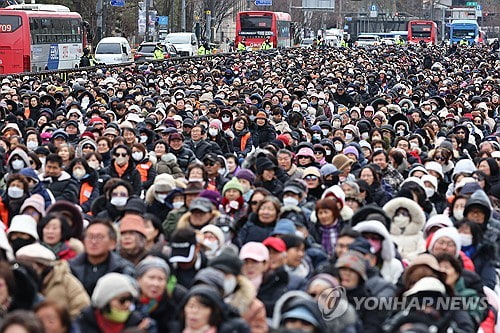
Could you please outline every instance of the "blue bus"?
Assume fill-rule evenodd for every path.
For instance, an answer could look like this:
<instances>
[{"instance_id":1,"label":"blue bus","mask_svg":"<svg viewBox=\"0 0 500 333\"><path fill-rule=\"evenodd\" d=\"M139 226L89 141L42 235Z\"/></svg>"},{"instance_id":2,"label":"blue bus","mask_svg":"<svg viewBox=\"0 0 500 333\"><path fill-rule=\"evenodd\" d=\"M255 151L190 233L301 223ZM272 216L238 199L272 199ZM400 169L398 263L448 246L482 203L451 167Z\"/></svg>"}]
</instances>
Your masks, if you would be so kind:
<instances>
[{"instance_id":1,"label":"blue bus","mask_svg":"<svg viewBox=\"0 0 500 333\"><path fill-rule=\"evenodd\" d=\"M462 39L466 39L469 45L475 44L478 40L479 34L479 26L476 20L453 20L450 26L450 44L459 43Z\"/></svg>"}]
</instances>

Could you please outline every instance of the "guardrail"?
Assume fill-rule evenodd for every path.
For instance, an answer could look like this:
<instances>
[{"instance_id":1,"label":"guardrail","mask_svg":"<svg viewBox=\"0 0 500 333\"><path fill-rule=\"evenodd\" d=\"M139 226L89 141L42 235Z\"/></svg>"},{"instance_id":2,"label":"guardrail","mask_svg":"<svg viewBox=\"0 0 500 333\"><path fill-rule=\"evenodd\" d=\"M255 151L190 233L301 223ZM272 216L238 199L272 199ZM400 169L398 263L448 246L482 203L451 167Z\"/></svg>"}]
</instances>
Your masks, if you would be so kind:
<instances>
[{"instance_id":1,"label":"guardrail","mask_svg":"<svg viewBox=\"0 0 500 333\"><path fill-rule=\"evenodd\" d=\"M230 55L235 53L229 53L219 53L207 55L201 55L182 57L177 57L159 60L155 60L141 63L131 62L109 65L104 64L100 65L85 67L41 71L37 72L28 72L5 74L0 74L0 79L7 78L22 78L27 76L32 77L36 77L40 79L53 78L59 78L65 81L67 80L68 75L76 73L95 71L99 69L106 70L113 68L127 67L133 65L142 65L146 63L158 65L161 64L170 63L174 64L180 62L188 60L197 59L210 58Z\"/></svg>"}]
</instances>

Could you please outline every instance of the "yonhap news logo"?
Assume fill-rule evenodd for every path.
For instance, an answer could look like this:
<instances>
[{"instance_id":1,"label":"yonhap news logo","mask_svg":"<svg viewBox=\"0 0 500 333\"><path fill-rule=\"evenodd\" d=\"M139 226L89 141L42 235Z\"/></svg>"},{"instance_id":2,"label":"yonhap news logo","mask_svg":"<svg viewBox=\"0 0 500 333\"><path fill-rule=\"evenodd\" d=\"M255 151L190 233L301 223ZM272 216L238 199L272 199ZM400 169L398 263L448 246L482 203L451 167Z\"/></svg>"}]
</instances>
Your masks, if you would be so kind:
<instances>
[{"instance_id":1,"label":"yonhap news logo","mask_svg":"<svg viewBox=\"0 0 500 333\"><path fill-rule=\"evenodd\" d=\"M415 297L410 296L406 297L376 297L372 296L360 297L353 297L350 303L348 302L345 288L339 287L325 289L320 295L317 301L318 307L325 321L330 321L343 315L347 310L350 304L356 312L357 311L425 311L425 309L432 308L438 311L471 311L484 310L488 308L488 301L486 297L463 297L459 296Z\"/></svg>"},{"instance_id":2,"label":"yonhap news logo","mask_svg":"<svg viewBox=\"0 0 500 333\"><path fill-rule=\"evenodd\" d=\"M325 289L320 295L317 302L320 310L322 314L324 320L329 321L339 317L343 315L347 311L349 303L348 304L345 287L339 286L338 287L330 288Z\"/></svg>"}]
</instances>

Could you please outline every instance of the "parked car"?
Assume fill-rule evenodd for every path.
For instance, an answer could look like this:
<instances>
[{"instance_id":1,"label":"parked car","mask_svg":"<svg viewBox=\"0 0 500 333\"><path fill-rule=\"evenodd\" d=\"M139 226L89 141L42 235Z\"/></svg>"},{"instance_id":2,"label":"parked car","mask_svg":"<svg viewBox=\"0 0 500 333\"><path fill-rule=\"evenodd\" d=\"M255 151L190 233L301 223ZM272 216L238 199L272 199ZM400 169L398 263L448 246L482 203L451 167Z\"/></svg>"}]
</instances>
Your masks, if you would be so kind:
<instances>
[{"instance_id":1,"label":"parked car","mask_svg":"<svg viewBox=\"0 0 500 333\"><path fill-rule=\"evenodd\" d=\"M96 48L95 55L96 63L112 64L116 64L125 63L133 60L130 46L126 38L122 37L107 37L100 40Z\"/></svg>"},{"instance_id":2,"label":"parked car","mask_svg":"<svg viewBox=\"0 0 500 333\"><path fill-rule=\"evenodd\" d=\"M142 62L154 60L153 53L157 43L153 42L142 42L139 46L134 56L134 62ZM170 58L177 57L179 56L176 49L172 44L168 43L162 43L163 53L165 59Z\"/></svg>"},{"instance_id":3,"label":"parked car","mask_svg":"<svg viewBox=\"0 0 500 333\"><path fill-rule=\"evenodd\" d=\"M186 32L177 32L175 33L169 33L166 37L166 41L174 45L177 51L180 56L192 56L197 55L199 44L196 36L194 33Z\"/></svg>"},{"instance_id":4,"label":"parked car","mask_svg":"<svg viewBox=\"0 0 500 333\"><path fill-rule=\"evenodd\" d=\"M311 48L313 46L315 39L313 38L305 38L301 40L300 47L307 48Z\"/></svg>"},{"instance_id":5,"label":"parked car","mask_svg":"<svg viewBox=\"0 0 500 333\"><path fill-rule=\"evenodd\" d=\"M379 45L381 44L380 37L376 35L364 34L363 35L359 35L357 41L355 42L355 46L374 46Z\"/></svg>"}]
</instances>

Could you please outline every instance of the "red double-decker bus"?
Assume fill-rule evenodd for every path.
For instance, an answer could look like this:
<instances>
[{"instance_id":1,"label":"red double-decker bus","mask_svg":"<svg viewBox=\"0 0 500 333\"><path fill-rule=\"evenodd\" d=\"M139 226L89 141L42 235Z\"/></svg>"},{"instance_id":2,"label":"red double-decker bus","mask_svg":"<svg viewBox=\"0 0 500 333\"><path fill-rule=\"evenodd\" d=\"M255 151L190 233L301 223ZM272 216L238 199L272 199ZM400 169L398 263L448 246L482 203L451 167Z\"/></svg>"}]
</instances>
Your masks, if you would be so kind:
<instances>
[{"instance_id":1,"label":"red double-decker bus","mask_svg":"<svg viewBox=\"0 0 500 333\"><path fill-rule=\"evenodd\" d=\"M246 40L246 44L247 48L258 49L268 36L274 48L279 47L291 47L291 18L290 14L281 12L261 11L244 11L242 12L238 12L236 18L236 37L235 42L236 46L244 37Z\"/></svg>"},{"instance_id":2,"label":"red double-decker bus","mask_svg":"<svg viewBox=\"0 0 500 333\"><path fill-rule=\"evenodd\" d=\"M432 44L437 44L438 39L438 35L437 25L435 22L426 20L413 20L408 22L408 43L420 43L421 41Z\"/></svg>"},{"instance_id":3,"label":"red double-decker bus","mask_svg":"<svg viewBox=\"0 0 500 333\"><path fill-rule=\"evenodd\" d=\"M86 35L82 18L78 13L72 12L67 7L58 5L30 4L28 5L14 5L0 10L0 74L71 68L78 66L86 41Z\"/></svg>"}]
</instances>

